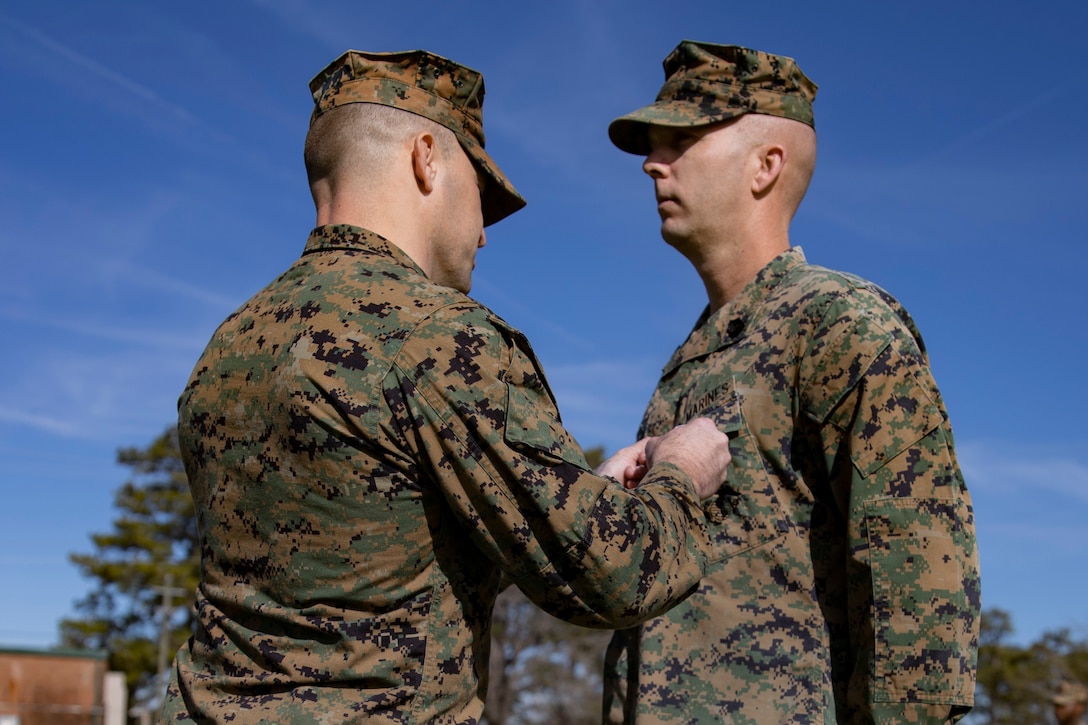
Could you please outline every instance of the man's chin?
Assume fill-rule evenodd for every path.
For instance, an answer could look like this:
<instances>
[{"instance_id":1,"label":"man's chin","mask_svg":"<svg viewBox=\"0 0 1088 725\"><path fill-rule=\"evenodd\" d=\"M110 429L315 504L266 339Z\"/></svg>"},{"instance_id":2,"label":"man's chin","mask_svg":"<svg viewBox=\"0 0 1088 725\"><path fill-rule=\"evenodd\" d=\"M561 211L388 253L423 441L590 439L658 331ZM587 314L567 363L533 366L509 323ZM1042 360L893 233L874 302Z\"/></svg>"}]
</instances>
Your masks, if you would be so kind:
<instances>
[{"instance_id":1,"label":"man's chin","mask_svg":"<svg viewBox=\"0 0 1088 725\"><path fill-rule=\"evenodd\" d=\"M661 224L660 233L662 239L671 246L676 247L680 247L684 245L689 235L684 233L674 225L670 225L666 221Z\"/></svg>"}]
</instances>

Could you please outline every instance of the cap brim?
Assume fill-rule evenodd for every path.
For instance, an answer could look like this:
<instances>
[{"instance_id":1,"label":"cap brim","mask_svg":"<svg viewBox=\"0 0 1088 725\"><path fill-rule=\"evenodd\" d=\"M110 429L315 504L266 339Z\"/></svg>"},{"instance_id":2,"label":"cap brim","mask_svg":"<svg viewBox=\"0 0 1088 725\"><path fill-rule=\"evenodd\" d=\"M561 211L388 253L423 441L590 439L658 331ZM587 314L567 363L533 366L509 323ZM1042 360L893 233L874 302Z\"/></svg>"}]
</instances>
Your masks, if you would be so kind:
<instances>
[{"instance_id":1,"label":"cap brim","mask_svg":"<svg viewBox=\"0 0 1088 725\"><path fill-rule=\"evenodd\" d=\"M748 109L735 107L713 108L703 108L686 101L662 101L636 110L612 121L608 129L609 138L617 148L628 153L644 156L649 154L648 130L652 126L675 127L695 127L713 124L735 118L748 112Z\"/></svg>"},{"instance_id":2,"label":"cap brim","mask_svg":"<svg viewBox=\"0 0 1088 725\"><path fill-rule=\"evenodd\" d=\"M456 134L461 146L472 161L485 175L484 187L481 194L481 202L484 226L488 226L497 222L526 206L526 200L520 195L487 152L478 144L460 134Z\"/></svg>"}]
</instances>

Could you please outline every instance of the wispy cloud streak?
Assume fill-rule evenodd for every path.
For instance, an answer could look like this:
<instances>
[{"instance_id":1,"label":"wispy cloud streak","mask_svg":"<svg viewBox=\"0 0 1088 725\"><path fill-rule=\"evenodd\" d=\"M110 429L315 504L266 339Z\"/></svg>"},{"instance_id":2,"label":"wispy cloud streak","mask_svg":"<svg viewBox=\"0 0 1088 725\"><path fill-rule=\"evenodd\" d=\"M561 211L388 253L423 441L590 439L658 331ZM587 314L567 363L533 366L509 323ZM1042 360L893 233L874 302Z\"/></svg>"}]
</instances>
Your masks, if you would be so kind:
<instances>
[{"instance_id":1,"label":"wispy cloud streak","mask_svg":"<svg viewBox=\"0 0 1088 725\"><path fill-rule=\"evenodd\" d=\"M151 289L159 293L180 297L206 305L217 310L231 310L241 302L236 296L231 296L204 289L173 278L156 270L129 262L117 260L105 265L109 273L120 274L124 278L126 283L136 287Z\"/></svg>"},{"instance_id":2,"label":"wispy cloud streak","mask_svg":"<svg viewBox=\"0 0 1088 725\"><path fill-rule=\"evenodd\" d=\"M198 352L206 342L206 332L202 331L200 335L179 335L141 328L109 326L75 319L50 317L29 314L22 310L10 309L0 309L0 317L37 327L72 333L89 338L110 342L120 342L157 350L185 350L191 352Z\"/></svg>"},{"instance_id":3,"label":"wispy cloud streak","mask_svg":"<svg viewBox=\"0 0 1088 725\"><path fill-rule=\"evenodd\" d=\"M72 50L64 44L32 27L0 13L0 21L14 29L43 48L98 78L120 89L146 103L153 104L159 111L164 112L185 123L198 124L200 120L186 109L163 98L152 90L114 71L91 58Z\"/></svg>"},{"instance_id":4,"label":"wispy cloud streak","mask_svg":"<svg viewBox=\"0 0 1088 725\"><path fill-rule=\"evenodd\" d=\"M982 444L966 444L959 447L958 454L969 485L989 495L1008 495L1023 496L1027 491L1034 490L1057 495L1073 504L1088 504L1088 464L1071 457L1053 457L1025 452L1023 456L1013 457L1004 451Z\"/></svg>"}]
</instances>

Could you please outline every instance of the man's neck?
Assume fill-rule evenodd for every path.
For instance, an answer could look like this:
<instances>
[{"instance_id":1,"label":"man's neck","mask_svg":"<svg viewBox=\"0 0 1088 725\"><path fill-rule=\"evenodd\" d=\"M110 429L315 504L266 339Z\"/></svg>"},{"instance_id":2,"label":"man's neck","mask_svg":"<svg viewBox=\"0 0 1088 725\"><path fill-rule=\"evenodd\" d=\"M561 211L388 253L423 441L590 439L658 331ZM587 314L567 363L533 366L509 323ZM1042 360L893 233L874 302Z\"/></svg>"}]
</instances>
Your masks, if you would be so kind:
<instances>
[{"instance_id":1,"label":"man's neck","mask_svg":"<svg viewBox=\"0 0 1088 725\"><path fill-rule=\"evenodd\" d=\"M423 216L417 208L409 207L412 197L406 200L383 198L377 195L356 194L332 197L325 203L316 205L316 222L318 226L345 224L365 228L394 244L427 273L431 262L429 239L422 224Z\"/></svg>"},{"instance_id":2,"label":"man's neck","mask_svg":"<svg viewBox=\"0 0 1088 725\"><path fill-rule=\"evenodd\" d=\"M789 248L789 243L787 239L781 242L766 242L746 247L722 245L698 260L690 260L704 283L711 312L718 310L736 298L743 290L769 262Z\"/></svg>"}]
</instances>

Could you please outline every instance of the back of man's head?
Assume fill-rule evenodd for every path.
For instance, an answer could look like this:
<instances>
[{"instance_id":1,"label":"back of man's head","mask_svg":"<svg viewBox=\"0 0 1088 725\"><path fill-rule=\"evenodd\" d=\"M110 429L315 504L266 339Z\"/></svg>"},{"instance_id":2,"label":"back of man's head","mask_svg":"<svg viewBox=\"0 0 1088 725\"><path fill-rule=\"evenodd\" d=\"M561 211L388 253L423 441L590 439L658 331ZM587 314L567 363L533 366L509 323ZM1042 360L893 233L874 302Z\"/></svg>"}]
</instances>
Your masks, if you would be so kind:
<instances>
[{"instance_id":1,"label":"back of man's head","mask_svg":"<svg viewBox=\"0 0 1088 725\"><path fill-rule=\"evenodd\" d=\"M333 61L310 81L310 89L314 104L310 127L326 125L323 119L351 106L378 106L399 111L401 115L384 116L381 112L353 114L359 117L332 120L328 129L319 129L307 143L307 166L313 187L316 181L329 178L329 167L338 172L338 164L330 150L339 142L352 151L385 153L387 136L381 133L382 129L398 131L412 121L402 116L417 116L449 131L482 175L482 209L485 226L494 223L523 207L526 203L484 148L483 113L484 87L483 76L475 70L428 51L377 52L348 50ZM370 146L356 146L353 133L367 135L372 129L379 135ZM442 134L432 134L438 144L446 142ZM371 158L368 164L379 163L374 168L381 168L381 161ZM357 121L364 118L368 120L360 126ZM425 125L412 129L433 128Z\"/></svg>"},{"instance_id":2,"label":"back of man's head","mask_svg":"<svg viewBox=\"0 0 1088 725\"><path fill-rule=\"evenodd\" d=\"M456 136L446 128L424 117L388 106L369 103L356 103L335 108L314 119L307 134L304 147L304 161L315 204L320 206L328 196L344 193L357 194L374 193L390 183L390 174L395 172L398 157L407 164L406 155L411 138L420 133L432 133L443 156L460 152Z\"/></svg>"}]
</instances>

